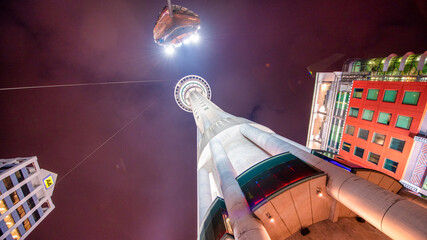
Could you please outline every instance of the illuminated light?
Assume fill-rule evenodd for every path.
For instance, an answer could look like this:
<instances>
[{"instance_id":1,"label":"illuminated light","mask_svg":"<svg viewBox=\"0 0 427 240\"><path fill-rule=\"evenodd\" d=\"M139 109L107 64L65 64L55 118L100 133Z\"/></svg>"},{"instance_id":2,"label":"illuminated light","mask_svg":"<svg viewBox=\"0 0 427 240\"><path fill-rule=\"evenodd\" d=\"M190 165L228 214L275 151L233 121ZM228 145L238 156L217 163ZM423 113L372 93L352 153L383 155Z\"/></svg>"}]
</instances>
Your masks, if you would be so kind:
<instances>
[{"instance_id":1,"label":"illuminated light","mask_svg":"<svg viewBox=\"0 0 427 240\"><path fill-rule=\"evenodd\" d=\"M274 218L270 218L270 222L274 222Z\"/></svg>"},{"instance_id":2,"label":"illuminated light","mask_svg":"<svg viewBox=\"0 0 427 240\"><path fill-rule=\"evenodd\" d=\"M318 188L317 187L316 192L319 197L322 197L323 195L323 193L322 193L320 188Z\"/></svg>"},{"instance_id":3,"label":"illuminated light","mask_svg":"<svg viewBox=\"0 0 427 240\"><path fill-rule=\"evenodd\" d=\"M266 215L269 220L269 221L273 223L274 222L274 218L269 214L271 213L266 213Z\"/></svg>"},{"instance_id":4,"label":"illuminated light","mask_svg":"<svg viewBox=\"0 0 427 240\"><path fill-rule=\"evenodd\" d=\"M175 48L172 46L168 46L165 48L165 52L169 55L173 55L175 51Z\"/></svg>"},{"instance_id":5,"label":"illuminated light","mask_svg":"<svg viewBox=\"0 0 427 240\"><path fill-rule=\"evenodd\" d=\"M187 38L182 42L186 45L188 44L191 43L191 38Z\"/></svg>"},{"instance_id":6,"label":"illuminated light","mask_svg":"<svg viewBox=\"0 0 427 240\"><path fill-rule=\"evenodd\" d=\"M43 182L46 189L50 188L54 183L54 181L51 175L48 175L47 177L43 179Z\"/></svg>"},{"instance_id":7,"label":"illuminated light","mask_svg":"<svg viewBox=\"0 0 427 240\"><path fill-rule=\"evenodd\" d=\"M199 25L197 29L200 30L201 26Z\"/></svg>"},{"instance_id":8,"label":"illuminated light","mask_svg":"<svg viewBox=\"0 0 427 240\"><path fill-rule=\"evenodd\" d=\"M195 43L199 42L200 38L201 37L197 34L193 34L191 37L191 41Z\"/></svg>"}]
</instances>

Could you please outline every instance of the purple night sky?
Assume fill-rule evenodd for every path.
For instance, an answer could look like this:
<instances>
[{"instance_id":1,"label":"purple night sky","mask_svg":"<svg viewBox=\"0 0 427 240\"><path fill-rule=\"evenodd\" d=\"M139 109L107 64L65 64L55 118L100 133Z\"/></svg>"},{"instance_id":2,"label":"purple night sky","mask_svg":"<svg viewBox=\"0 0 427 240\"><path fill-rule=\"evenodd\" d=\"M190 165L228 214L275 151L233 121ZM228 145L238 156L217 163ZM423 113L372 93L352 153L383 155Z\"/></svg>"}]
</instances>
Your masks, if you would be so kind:
<instances>
[{"instance_id":1,"label":"purple night sky","mask_svg":"<svg viewBox=\"0 0 427 240\"><path fill-rule=\"evenodd\" d=\"M314 80L305 68L336 53L345 55L338 62L321 70L341 70L342 63L348 58L385 57L392 53L402 55L409 51L421 53L427 50L427 2L422 0L376 1L283 1L171 0L175 4L185 6L199 14L201 21L201 42L197 45L180 47L173 58L166 56L162 48L153 42L152 33L155 21L166 0L158 1L115 0L83 1L32 0L20 1L3 0L0 4L0 88L24 86L120 81L165 80L160 82L0 91L0 158L37 156L41 167L57 173L60 180L55 187L53 198L56 209L30 235L28 239L135 239L196 239L196 131L192 115L181 110L174 101L173 88L176 81L189 74L201 75L210 83L213 93L213 101L229 113L256 121L293 140L305 145L314 84Z\"/></svg>"}]
</instances>

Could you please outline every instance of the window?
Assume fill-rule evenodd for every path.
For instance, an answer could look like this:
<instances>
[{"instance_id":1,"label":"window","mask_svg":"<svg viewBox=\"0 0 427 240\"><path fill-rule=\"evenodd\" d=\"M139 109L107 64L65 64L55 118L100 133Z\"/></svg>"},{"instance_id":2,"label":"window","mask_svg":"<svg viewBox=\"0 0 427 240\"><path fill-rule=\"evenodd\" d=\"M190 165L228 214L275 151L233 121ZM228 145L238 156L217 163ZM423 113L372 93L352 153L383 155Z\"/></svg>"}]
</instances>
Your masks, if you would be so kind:
<instances>
[{"instance_id":1,"label":"window","mask_svg":"<svg viewBox=\"0 0 427 240\"><path fill-rule=\"evenodd\" d=\"M343 142L342 150L347 151L345 152L350 152L351 144L347 143L348 142Z\"/></svg>"},{"instance_id":2,"label":"window","mask_svg":"<svg viewBox=\"0 0 427 240\"><path fill-rule=\"evenodd\" d=\"M379 159L380 159L380 155L370 152L367 160L370 162L376 164L374 165L378 165Z\"/></svg>"},{"instance_id":3,"label":"window","mask_svg":"<svg viewBox=\"0 0 427 240\"><path fill-rule=\"evenodd\" d=\"M8 210L8 208L3 199L0 201L0 213L3 214Z\"/></svg>"},{"instance_id":4,"label":"window","mask_svg":"<svg viewBox=\"0 0 427 240\"><path fill-rule=\"evenodd\" d=\"M369 89L368 92L367 96L367 100L377 100L378 98L379 90L377 89Z\"/></svg>"},{"instance_id":5,"label":"window","mask_svg":"<svg viewBox=\"0 0 427 240\"><path fill-rule=\"evenodd\" d=\"M353 98L357 98L361 99L362 98L363 90L362 88L356 88L354 89Z\"/></svg>"},{"instance_id":6,"label":"window","mask_svg":"<svg viewBox=\"0 0 427 240\"><path fill-rule=\"evenodd\" d=\"M406 129L410 129L411 124L412 120L412 117L402 116L398 116L396 124L396 127Z\"/></svg>"},{"instance_id":7,"label":"window","mask_svg":"<svg viewBox=\"0 0 427 240\"><path fill-rule=\"evenodd\" d=\"M25 219L23 223L23 225L27 232L31 227L31 224L29 220L27 219Z\"/></svg>"},{"instance_id":8,"label":"window","mask_svg":"<svg viewBox=\"0 0 427 240\"><path fill-rule=\"evenodd\" d=\"M359 109L360 108L357 108L351 107L349 112L349 116L357 118L358 117Z\"/></svg>"},{"instance_id":9,"label":"window","mask_svg":"<svg viewBox=\"0 0 427 240\"><path fill-rule=\"evenodd\" d=\"M400 152L403 152L404 144L405 146L405 141L394 138L392 138L390 144L389 148L396 150Z\"/></svg>"},{"instance_id":10,"label":"window","mask_svg":"<svg viewBox=\"0 0 427 240\"><path fill-rule=\"evenodd\" d=\"M12 230L11 233L13 239L16 240L20 239L21 238L21 234L18 228L16 228Z\"/></svg>"},{"instance_id":11,"label":"window","mask_svg":"<svg viewBox=\"0 0 427 240\"><path fill-rule=\"evenodd\" d=\"M16 191L13 192L9 195L14 205L20 201L18 194L17 195Z\"/></svg>"},{"instance_id":12,"label":"window","mask_svg":"<svg viewBox=\"0 0 427 240\"><path fill-rule=\"evenodd\" d=\"M30 210L35 206L35 203L32 197L31 197L26 201L28 206Z\"/></svg>"},{"instance_id":13,"label":"window","mask_svg":"<svg viewBox=\"0 0 427 240\"><path fill-rule=\"evenodd\" d=\"M15 222L12 216L10 215L12 214L7 214L9 215L5 216L4 221L5 221L8 228L11 228L15 223Z\"/></svg>"},{"instance_id":14,"label":"window","mask_svg":"<svg viewBox=\"0 0 427 240\"><path fill-rule=\"evenodd\" d=\"M383 99L384 102L390 102L394 103L396 99L397 94L397 90L385 90L384 96Z\"/></svg>"},{"instance_id":15,"label":"window","mask_svg":"<svg viewBox=\"0 0 427 240\"><path fill-rule=\"evenodd\" d=\"M419 99L420 93L421 92L406 91L404 95L404 97L402 103L405 104L413 105L417 105Z\"/></svg>"},{"instance_id":16,"label":"window","mask_svg":"<svg viewBox=\"0 0 427 240\"><path fill-rule=\"evenodd\" d=\"M374 112L373 110L369 110L365 109L364 111L363 109L362 119L365 120L372 121Z\"/></svg>"},{"instance_id":17,"label":"window","mask_svg":"<svg viewBox=\"0 0 427 240\"><path fill-rule=\"evenodd\" d=\"M18 214L20 217L20 218L24 217L26 213L23 207L22 206L22 205L18 207L17 210Z\"/></svg>"},{"instance_id":18,"label":"window","mask_svg":"<svg viewBox=\"0 0 427 240\"><path fill-rule=\"evenodd\" d=\"M346 130L346 132L345 133L350 135L353 136L354 135L355 127L350 125L347 125Z\"/></svg>"},{"instance_id":19,"label":"window","mask_svg":"<svg viewBox=\"0 0 427 240\"><path fill-rule=\"evenodd\" d=\"M364 153L364 149L360 148L356 146L354 151L354 155L357 156L361 158L363 158Z\"/></svg>"},{"instance_id":20,"label":"window","mask_svg":"<svg viewBox=\"0 0 427 240\"><path fill-rule=\"evenodd\" d=\"M389 125L391 117L391 114L382 112L380 112L378 118L377 122L382 124Z\"/></svg>"},{"instance_id":21,"label":"window","mask_svg":"<svg viewBox=\"0 0 427 240\"><path fill-rule=\"evenodd\" d=\"M40 215L37 209L36 211L34 211L32 215L36 223L40 218Z\"/></svg>"},{"instance_id":22,"label":"window","mask_svg":"<svg viewBox=\"0 0 427 240\"><path fill-rule=\"evenodd\" d=\"M372 142L380 145L383 146L385 141L386 135L381 134L377 133L374 133L373 140Z\"/></svg>"},{"instance_id":23,"label":"window","mask_svg":"<svg viewBox=\"0 0 427 240\"><path fill-rule=\"evenodd\" d=\"M23 193L24 197L28 195L30 192L29 188L28 188L27 184L24 184L21 188L21 189Z\"/></svg>"},{"instance_id":24,"label":"window","mask_svg":"<svg viewBox=\"0 0 427 240\"><path fill-rule=\"evenodd\" d=\"M358 138L360 138L364 140L367 140L367 138L368 140L369 130L361 129L360 127L358 134Z\"/></svg>"},{"instance_id":25,"label":"window","mask_svg":"<svg viewBox=\"0 0 427 240\"><path fill-rule=\"evenodd\" d=\"M4 178L3 181L5 186L7 190L11 190L9 189L13 188L13 184L11 179L9 175L8 177Z\"/></svg>"},{"instance_id":26,"label":"window","mask_svg":"<svg viewBox=\"0 0 427 240\"><path fill-rule=\"evenodd\" d=\"M393 161L389 159L385 159L385 162L383 167L385 168L383 169L386 169L394 173L395 173L398 166L398 162Z\"/></svg>"},{"instance_id":27,"label":"window","mask_svg":"<svg viewBox=\"0 0 427 240\"><path fill-rule=\"evenodd\" d=\"M16 177L18 181L18 182L22 182L24 179L23 174L22 176L22 171L21 170L17 170L19 171L15 172Z\"/></svg>"}]
</instances>

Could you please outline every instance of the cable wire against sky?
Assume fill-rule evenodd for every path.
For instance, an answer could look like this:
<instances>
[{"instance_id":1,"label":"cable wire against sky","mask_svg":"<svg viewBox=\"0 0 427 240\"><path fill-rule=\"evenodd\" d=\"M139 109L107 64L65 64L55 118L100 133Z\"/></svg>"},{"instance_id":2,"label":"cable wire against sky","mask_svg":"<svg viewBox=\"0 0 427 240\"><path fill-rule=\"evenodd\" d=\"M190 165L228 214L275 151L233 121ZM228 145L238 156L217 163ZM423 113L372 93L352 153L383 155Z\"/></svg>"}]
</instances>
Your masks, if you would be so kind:
<instances>
[{"instance_id":1,"label":"cable wire against sky","mask_svg":"<svg viewBox=\"0 0 427 240\"><path fill-rule=\"evenodd\" d=\"M33 89L50 88L69 87L87 86L104 85L124 84L139 83L140 83L163 82L167 80L140 80L136 81L122 81L110 82L90 83L84 83L68 84L48 85L32 86L16 87L0 88L0 91L15 90Z\"/></svg>"},{"instance_id":2,"label":"cable wire against sky","mask_svg":"<svg viewBox=\"0 0 427 240\"><path fill-rule=\"evenodd\" d=\"M111 136L102 143L89 154L79 162L72 168L60 178L57 182L58 183L66 177L76 169L82 164L86 161L101 148L118 134L122 131L128 126L132 123L139 117L147 110L159 100L157 99L150 104L140 112L122 127Z\"/></svg>"}]
</instances>

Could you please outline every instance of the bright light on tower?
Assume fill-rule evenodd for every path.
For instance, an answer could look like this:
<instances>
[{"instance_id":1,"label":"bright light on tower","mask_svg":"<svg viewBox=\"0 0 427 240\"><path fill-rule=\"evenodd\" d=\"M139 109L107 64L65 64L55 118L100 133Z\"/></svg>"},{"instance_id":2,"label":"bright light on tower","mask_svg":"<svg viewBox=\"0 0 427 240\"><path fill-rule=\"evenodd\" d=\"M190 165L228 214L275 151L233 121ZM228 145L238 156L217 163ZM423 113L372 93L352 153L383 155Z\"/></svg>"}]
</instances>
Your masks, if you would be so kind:
<instances>
[{"instance_id":1,"label":"bright light on tower","mask_svg":"<svg viewBox=\"0 0 427 240\"><path fill-rule=\"evenodd\" d=\"M199 42L200 38L201 37L197 34L193 34L191 37L191 41L195 43Z\"/></svg>"},{"instance_id":2,"label":"bright light on tower","mask_svg":"<svg viewBox=\"0 0 427 240\"><path fill-rule=\"evenodd\" d=\"M174 47L170 45L171 46L167 46L165 49L165 52L169 55L173 55L175 51L175 48Z\"/></svg>"}]
</instances>

